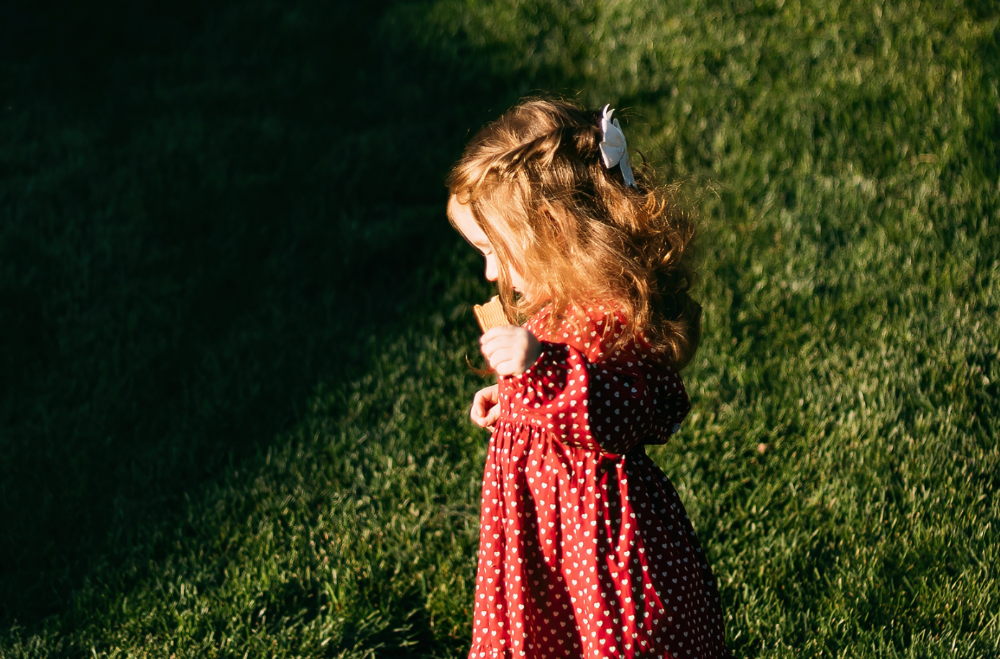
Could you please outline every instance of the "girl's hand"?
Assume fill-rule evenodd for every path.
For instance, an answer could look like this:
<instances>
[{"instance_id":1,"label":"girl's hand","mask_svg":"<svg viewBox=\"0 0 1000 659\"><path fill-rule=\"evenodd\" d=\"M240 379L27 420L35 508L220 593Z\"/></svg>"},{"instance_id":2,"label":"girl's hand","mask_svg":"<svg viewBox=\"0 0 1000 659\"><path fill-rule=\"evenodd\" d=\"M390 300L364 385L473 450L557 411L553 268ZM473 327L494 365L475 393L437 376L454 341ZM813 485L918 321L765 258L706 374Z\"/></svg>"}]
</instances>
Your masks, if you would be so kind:
<instances>
[{"instance_id":1,"label":"girl's hand","mask_svg":"<svg viewBox=\"0 0 1000 659\"><path fill-rule=\"evenodd\" d=\"M498 385L493 385L480 390L476 393L470 415L472 421L481 427L486 428L492 432L496 421L500 413L500 408L498 404Z\"/></svg>"},{"instance_id":2,"label":"girl's hand","mask_svg":"<svg viewBox=\"0 0 1000 659\"><path fill-rule=\"evenodd\" d=\"M493 328L485 333L480 340L482 352L493 369L501 376L519 374L528 370L540 356L542 349L541 344L531 332L523 328L512 325L507 325Z\"/></svg>"}]
</instances>

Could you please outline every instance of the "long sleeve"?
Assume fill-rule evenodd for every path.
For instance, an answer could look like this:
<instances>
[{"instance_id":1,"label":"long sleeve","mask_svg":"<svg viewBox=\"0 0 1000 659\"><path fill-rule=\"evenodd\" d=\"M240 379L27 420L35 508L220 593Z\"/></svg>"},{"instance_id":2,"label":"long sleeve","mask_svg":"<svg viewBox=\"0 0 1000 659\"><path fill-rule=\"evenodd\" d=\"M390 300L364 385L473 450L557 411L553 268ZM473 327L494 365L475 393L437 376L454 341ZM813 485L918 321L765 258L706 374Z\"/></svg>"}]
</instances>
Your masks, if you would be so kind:
<instances>
[{"instance_id":1,"label":"long sleeve","mask_svg":"<svg viewBox=\"0 0 1000 659\"><path fill-rule=\"evenodd\" d=\"M561 336L566 342L542 341L542 354L524 374L500 378L500 393L512 418L541 425L569 445L615 454L625 453L639 444L666 442L689 410L689 402L681 380L673 369L661 367L633 345L628 345L611 355L604 356L600 342L586 328L581 332ZM581 333L589 340L581 341Z\"/></svg>"}]
</instances>

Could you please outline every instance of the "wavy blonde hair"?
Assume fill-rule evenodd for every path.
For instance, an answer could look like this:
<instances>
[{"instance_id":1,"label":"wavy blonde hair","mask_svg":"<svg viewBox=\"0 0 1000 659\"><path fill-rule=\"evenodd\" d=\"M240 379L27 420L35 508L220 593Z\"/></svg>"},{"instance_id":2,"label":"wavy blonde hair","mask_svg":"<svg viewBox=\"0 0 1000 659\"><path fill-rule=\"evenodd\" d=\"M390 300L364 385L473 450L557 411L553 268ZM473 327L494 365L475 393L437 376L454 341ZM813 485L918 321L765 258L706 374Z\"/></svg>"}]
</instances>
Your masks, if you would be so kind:
<instances>
[{"instance_id":1,"label":"wavy blonde hair","mask_svg":"<svg viewBox=\"0 0 1000 659\"><path fill-rule=\"evenodd\" d=\"M585 110L568 101L537 98L522 101L475 135L447 177L447 186L459 203L466 204L497 255L499 295L508 312L528 317L550 304L549 327L553 332L571 308L596 303L612 303L626 320L625 331L611 342L612 350L630 340L645 340L663 363L682 369L691 360L699 344L701 307L689 294L696 277L691 255L695 230L693 214L679 203L677 186L658 186L651 168L644 163L635 170L636 188L625 187L620 168L605 169L598 149L602 139L599 112ZM523 278L530 295L515 301L510 274L512 266Z\"/></svg>"}]
</instances>

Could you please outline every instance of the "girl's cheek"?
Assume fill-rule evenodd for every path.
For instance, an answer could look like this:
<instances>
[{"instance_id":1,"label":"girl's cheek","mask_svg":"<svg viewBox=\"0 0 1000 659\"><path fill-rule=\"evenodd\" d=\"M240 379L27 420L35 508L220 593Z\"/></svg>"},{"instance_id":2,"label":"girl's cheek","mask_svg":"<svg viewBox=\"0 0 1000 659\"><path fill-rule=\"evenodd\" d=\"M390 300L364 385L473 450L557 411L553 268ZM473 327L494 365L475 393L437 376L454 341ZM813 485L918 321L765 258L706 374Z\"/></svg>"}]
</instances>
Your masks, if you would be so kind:
<instances>
[{"instance_id":1,"label":"girl's cheek","mask_svg":"<svg viewBox=\"0 0 1000 659\"><path fill-rule=\"evenodd\" d=\"M498 274L494 255L490 255L486 257L486 267L485 276L488 281L496 281L498 278Z\"/></svg>"},{"instance_id":2,"label":"girl's cheek","mask_svg":"<svg viewBox=\"0 0 1000 659\"><path fill-rule=\"evenodd\" d=\"M524 281L522 276L515 270L511 270L511 283L514 289L519 291L525 293Z\"/></svg>"}]
</instances>

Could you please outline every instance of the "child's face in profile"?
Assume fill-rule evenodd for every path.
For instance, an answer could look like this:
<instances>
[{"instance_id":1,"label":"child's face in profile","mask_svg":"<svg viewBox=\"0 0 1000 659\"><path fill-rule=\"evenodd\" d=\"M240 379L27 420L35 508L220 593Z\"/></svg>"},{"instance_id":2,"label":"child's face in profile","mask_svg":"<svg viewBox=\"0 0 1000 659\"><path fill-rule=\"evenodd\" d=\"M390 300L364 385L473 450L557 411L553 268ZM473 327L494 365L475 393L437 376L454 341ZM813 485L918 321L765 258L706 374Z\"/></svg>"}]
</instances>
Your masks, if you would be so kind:
<instances>
[{"instance_id":1,"label":"child's face in profile","mask_svg":"<svg viewBox=\"0 0 1000 659\"><path fill-rule=\"evenodd\" d=\"M486 235L476 222L468 205L459 203L454 194L449 200L447 212L456 227L466 240L486 258L485 278L490 281L497 281L498 277L497 257ZM525 294L523 277L511 266L509 270L513 289L523 295Z\"/></svg>"}]
</instances>

